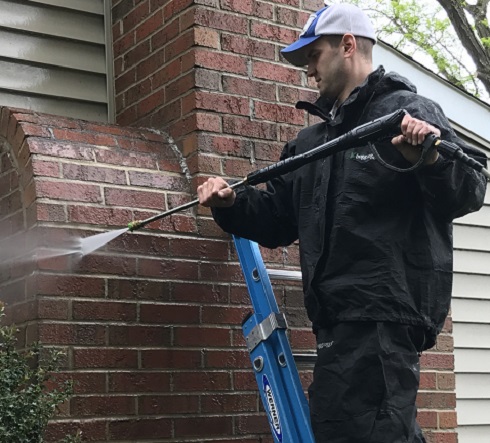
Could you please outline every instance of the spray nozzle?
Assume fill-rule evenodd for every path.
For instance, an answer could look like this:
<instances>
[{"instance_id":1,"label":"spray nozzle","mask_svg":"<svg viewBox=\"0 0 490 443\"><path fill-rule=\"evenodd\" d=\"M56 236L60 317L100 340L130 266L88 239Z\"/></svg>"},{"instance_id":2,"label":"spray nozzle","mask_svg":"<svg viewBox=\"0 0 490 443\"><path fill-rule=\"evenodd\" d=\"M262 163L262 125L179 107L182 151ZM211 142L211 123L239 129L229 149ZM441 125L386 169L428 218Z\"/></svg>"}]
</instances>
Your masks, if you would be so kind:
<instances>
[{"instance_id":1,"label":"spray nozzle","mask_svg":"<svg viewBox=\"0 0 490 443\"><path fill-rule=\"evenodd\" d=\"M133 221L129 223L128 224L128 229L131 233L132 232L137 229L138 229L143 226L142 225L143 221Z\"/></svg>"}]
</instances>

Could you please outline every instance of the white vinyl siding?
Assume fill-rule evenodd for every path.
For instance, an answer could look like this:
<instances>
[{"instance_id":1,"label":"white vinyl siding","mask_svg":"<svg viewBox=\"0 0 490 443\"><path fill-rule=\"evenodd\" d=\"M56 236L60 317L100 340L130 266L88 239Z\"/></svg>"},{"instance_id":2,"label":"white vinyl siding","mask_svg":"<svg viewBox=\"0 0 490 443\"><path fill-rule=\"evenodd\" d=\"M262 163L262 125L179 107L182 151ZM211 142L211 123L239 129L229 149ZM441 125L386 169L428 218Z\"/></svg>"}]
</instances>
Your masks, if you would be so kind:
<instances>
[{"instance_id":1,"label":"white vinyl siding","mask_svg":"<svg viewBox=\"0 0 490 443\"><path fill-rule=\"evenodd\" d=\"M457 408L459 443L488 443L490 439L490 190L487 186L485 206L478 212L456 220L454 228L454 267L455 271L454 280L452 311L454 332Z\"/></svg>"},{"instance_id":2,"label":"white vinyl siding","mask_svg":"<svg viewBox=\"0 0 490 443\"><path fill-rule=\"evenodd\" d=\"M112 121L112 95L108 86L112 81L110 51L106 40L104 0L0 0L0 105L32 109L32 110L94 121Z\"/></svg>"}]
</instances>

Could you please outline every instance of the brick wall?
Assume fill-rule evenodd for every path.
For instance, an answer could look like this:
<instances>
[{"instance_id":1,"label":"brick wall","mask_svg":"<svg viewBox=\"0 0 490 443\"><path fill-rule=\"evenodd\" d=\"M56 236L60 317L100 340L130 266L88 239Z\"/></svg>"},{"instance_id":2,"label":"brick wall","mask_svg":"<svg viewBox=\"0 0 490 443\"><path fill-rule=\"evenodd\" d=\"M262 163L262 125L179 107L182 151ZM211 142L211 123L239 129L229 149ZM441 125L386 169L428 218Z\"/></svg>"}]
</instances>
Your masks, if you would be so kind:
<instances>
[{"instance_id":1,"label":"brick wall","mask_svg":"<svg viewBox=\"0 0 490 443\"><path fill-rule=\"evenodd\" d=\"M130 220L143 218L193 198L197 184L210 174L237 178L278 158L283 143L312 121L293 107L297 99L313 99L316 95L303 72L284 64L279 55L280 46L294 39L309 10L316 10L323 2L310 0L264 1L246 0L116 0L112 2L118 127L3 109L1 122L0 221L12 235L22 219L22 228L41 243L54 244L124 226ZM9 318L21 326L21 337L66 349L66 375L78 381L76 394L50 429L51 440L70 429L82 428L86 441L271 442L270 432L259 401L239 325L250 307L231 242L215 225L206 209L194 208L153 225L144 231L119 237L94 254L79 260L66 256L1 270L1 297L9 303ZM429 443L455 443L455 404L451 325L450 320L435 349L422 357L424 368L419 399L421 425L426 429ZM287 311L294 349L311 349L313 344L298 285L276 286L279 304ZM267 263L297 268L297 250L293 247L288 250L263 251ZM301 374L306 386L311 375L306 371ZM141 125L158 130L135 129Z\"/></svg>"}]
</instances>

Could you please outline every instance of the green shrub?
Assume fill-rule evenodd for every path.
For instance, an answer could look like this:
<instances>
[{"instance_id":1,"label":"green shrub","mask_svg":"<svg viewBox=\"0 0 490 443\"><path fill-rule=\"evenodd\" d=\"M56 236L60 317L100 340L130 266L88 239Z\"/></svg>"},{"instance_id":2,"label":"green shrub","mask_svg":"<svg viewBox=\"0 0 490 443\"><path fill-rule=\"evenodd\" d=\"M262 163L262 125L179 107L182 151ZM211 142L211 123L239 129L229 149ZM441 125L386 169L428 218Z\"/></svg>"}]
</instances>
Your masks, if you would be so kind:
<instances>
[{"instance_id":1,"label":"green shrub","mask_svg":"<svg viewBox=\"0 0 490 443\"><path fill-rule=\"evenodd\" d=\"M49 420L58 412L58 407L73 394L71 381L60 382L56 381L56 372L59 368L59 361L64 356L62 352L43 349L39 344L33 344L23 350L18 350L15 326L8 326L0 324L0 443L44 443L43 435ZM80 441L80 435L66 437L62 443L75 443ZM0 305L0 323L5 316L3 305Z\"/></svg>"}]
</instances>

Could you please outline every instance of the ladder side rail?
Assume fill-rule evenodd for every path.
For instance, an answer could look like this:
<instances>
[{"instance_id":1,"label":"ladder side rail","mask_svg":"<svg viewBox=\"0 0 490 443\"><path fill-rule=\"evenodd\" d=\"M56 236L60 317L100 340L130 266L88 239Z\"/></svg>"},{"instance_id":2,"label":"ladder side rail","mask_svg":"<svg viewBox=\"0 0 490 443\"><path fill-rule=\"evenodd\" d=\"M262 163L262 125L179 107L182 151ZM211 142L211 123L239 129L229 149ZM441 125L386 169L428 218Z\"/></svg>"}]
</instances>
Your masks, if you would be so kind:
<instances>
[{"instance_id":1,"label":"ladder side rail","mask_svg":"<svg viewBox=\"0 0 490 443\"><path fill-rule=\"evenodd\" d=\"M257 244L251 241L234 237L235 244L249 292L252 304L256 312L244 321L243 328L262 402L268 415L275 443L290 442L315 443L311 428L308 404L304 393L286 332L286 324L281 323L279 310L268 275ZM249 340L254 334L260 336L260 340ZM270 327L272 323L276 327Z\"/></svg>"}]
</instances>

